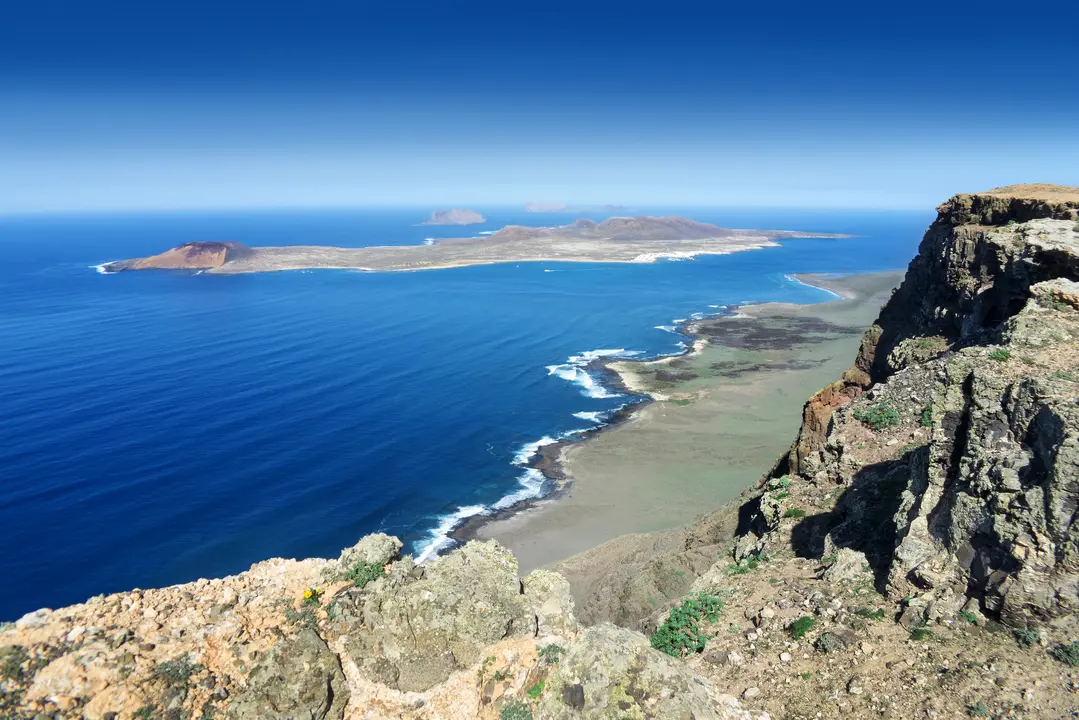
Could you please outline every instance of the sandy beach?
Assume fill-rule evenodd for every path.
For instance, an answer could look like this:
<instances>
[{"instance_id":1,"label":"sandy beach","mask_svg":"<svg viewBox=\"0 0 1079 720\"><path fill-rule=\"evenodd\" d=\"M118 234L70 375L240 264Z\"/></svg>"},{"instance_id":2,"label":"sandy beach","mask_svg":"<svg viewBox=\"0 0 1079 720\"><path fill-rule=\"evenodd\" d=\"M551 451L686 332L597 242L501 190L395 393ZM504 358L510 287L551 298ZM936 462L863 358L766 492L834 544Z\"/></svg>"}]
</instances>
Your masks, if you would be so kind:
<instances>
[{"instance_id":1,"label":"sandy beach","mask_svg":"<svg viewBox=\"0 0 1079 720\"><path fill-rule=\"evenodd\" d=\"M523 571L552 564L623 534L676 528L727 502L752 483L789 447L800 421L800 409L810 395L839 376L854 357L862 335L903 275L897 271L844 277L798 276L798 280L835 292L841 299L812 305L772 303L741 307L735 316L692 322L684 328L695 340L692 351L684 355L652 362L617 362L610 365L626 387L654 398L622 422L581 442L564 446L558 459L567 484L563 490L512 515L487 521L469 530L469 536L496 539L516 553Z\"/></svg>"}]
</instances>

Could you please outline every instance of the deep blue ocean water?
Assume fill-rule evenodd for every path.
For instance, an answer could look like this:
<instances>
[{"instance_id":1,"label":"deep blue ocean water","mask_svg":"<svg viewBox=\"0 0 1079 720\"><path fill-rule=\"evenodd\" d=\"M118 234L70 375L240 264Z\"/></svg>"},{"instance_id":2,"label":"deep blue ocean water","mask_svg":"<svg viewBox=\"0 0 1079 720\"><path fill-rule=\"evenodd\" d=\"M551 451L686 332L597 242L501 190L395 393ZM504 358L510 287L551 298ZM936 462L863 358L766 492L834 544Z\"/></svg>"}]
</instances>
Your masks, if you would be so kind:
<instances>
[{"instance_id":1,"label":"deep blue ocean water","mask_svg":"<svg viewBox=\"0 0 1079 720\"><path fill-rule=\"evenodd\" d=\"M229 276L153 273L98 274L94 264L150 254L190 240L236 240L250 245L311 244L352 246L415 243L494 230L508 223L542 225L567 223L576 216L478 208L488 216L487 226L417 227L427 212L415 209L344 211L26 216L0 218L0 605L0 621L43 606L58 607L101 593L231 574L267 557L333 556L366 533L379 530L400 536L417 555L432 550L449 518L535 491L535 476L514 463L531 443L595 424L596 415L627 402L591 382L579 366L596 350L638 351L642 357L679 351L680 336L656 328L721 305L751 301L821 302L830 296L784 277L801 272L853 273L906 267L931 216L925 213L648 208L640 212L682 215L727 227L777 228L858 234L857 239L791 239L778 248L649 265L530 263L408 273L321 271Z\"/></svg>"}]
</instances>

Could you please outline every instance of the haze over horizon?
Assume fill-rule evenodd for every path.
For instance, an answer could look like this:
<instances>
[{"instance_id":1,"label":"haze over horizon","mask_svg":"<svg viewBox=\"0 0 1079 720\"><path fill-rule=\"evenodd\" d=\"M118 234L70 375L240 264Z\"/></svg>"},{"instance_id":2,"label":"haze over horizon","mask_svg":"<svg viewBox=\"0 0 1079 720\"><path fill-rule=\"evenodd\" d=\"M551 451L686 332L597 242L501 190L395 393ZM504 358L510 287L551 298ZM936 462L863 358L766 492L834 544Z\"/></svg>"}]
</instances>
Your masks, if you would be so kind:
<instances>
[{"instance_id":1,"label":"haze over horizon","mask_svg":"<svg viewBox=\"0 0 1079 720\"><path fill-rule=\"evenodd\" d=\"M1005 17L970 3L892 7L723 7L669 2L662 12L596 3L584 8L559 2L533 7L407 2L379 5L261 3L221 6L199 1L164 8L119 1L87 6L47 1L13 8L0 32L0 213L23 212L414 205L434 207L516 205L535 200L577 204L929 208L951 194L1022 182L1079 183L1077 8L1033 5Z\"/></svg>"}]
</instances>

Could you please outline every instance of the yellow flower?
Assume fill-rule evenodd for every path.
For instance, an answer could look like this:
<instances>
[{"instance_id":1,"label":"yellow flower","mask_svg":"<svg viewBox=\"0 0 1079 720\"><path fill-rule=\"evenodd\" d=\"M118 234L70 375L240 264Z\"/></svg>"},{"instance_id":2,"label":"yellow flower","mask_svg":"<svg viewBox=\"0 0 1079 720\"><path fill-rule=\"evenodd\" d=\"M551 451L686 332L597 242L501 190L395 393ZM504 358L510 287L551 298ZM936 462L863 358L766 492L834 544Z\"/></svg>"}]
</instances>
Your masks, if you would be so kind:
<instances>
[{"instance_id":1,"label":"yellow flower","mask_svg":"<svg viewBox=\"0 0 1079 720\"><path fill-rule=\"evenodd\" d=\"M305 591L304 596L305 599L309 599L311 598L313 594L311 590L310 589Z\"/></svg>"}]
</instances>

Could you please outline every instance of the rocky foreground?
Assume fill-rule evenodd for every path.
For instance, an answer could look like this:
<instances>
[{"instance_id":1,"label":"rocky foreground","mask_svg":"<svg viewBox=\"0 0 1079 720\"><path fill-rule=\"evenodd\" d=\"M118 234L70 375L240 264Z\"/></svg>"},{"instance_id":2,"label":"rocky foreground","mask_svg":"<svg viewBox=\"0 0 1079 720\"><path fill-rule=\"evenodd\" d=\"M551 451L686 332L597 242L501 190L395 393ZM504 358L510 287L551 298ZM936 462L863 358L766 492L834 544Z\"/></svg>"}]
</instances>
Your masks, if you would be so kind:
<instances>
[{"instance_id":1,"label":"rocky foreground","mask_svg":"<svg viewBox=\"0 0 1079 720\"><path fill-rule=\"evenodd\" d=\"M1079 710L1079 531L1074 524L1079 494L1079 189L1020 186L950 199L941 208L901 286L881 312L845 377L810 398L792 450L740 501L681 530L621 539L547 570L519 578L515 558L495 543L473 543L421 567L402 556L396 538L369 535L335 560L269 560L233 577L95 598L82 605L33 613L0 631L0 718L590 718L1073 717Z\"/></svg>"}]
</instances>

